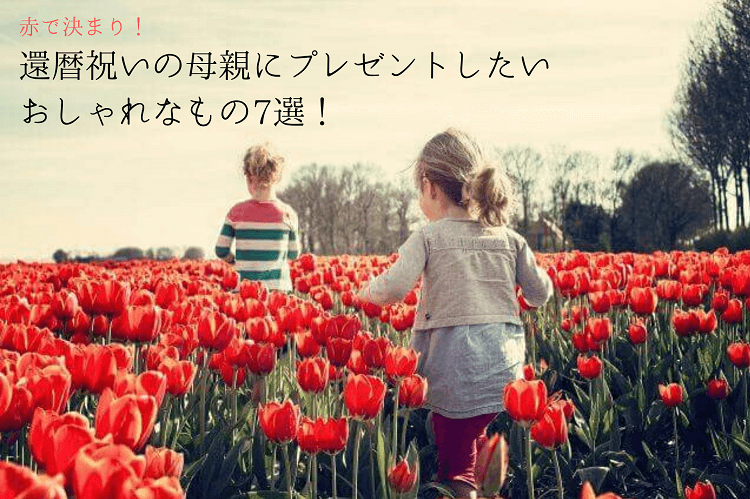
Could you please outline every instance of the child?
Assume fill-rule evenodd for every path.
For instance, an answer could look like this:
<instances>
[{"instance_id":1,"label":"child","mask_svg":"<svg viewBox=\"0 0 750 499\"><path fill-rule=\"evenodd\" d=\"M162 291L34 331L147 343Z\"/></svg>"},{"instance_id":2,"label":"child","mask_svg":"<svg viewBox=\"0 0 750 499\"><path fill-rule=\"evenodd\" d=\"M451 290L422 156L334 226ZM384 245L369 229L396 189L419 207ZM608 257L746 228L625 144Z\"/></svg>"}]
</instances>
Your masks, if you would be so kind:
<instances>
[{"instance_id":1,"label":"child","mask_svg":"<svg viewBox=\"0 0 750 499\"><path fill-rule=\"evenodd\" d=\"M503 386L520 376L525 353L525 339L515 291L516 283L522 287L526 301L533 306L540 306L553 294L551 279L536 263L532 252L524 238L507 226L511 204L511 185L506 173L484 161L477 145L466 134L450 129L435 136L425 145L417 160L415 171L420 207L430 222L412 234L399 250L400 258L388 271L373 279L359 294L362 299L382 305L403 299L423 274L423 285L410 344L420 355L419 371L429 380L426 407L430 408L438 455L438 479L452 488L458 497L476 496L475 468L478 438L484 434L486 426L502 409Z\"/></svg>"},{"instance_id":2,"label":"child","mask_svg":"<svg viewBox=\"0 0 750 499\"><path fill-rule=\"evenodd\" d=\"M297 213L290 207L276 198L275 185L280 181L284 162L283 158L273 153L267 144L252 146L245 155L243 169L251 199L239 203L233 206L227 215L216 245L216 256L232 263L235 259L230 250L232 240L236 237L236 260L235 265L241 279L261 281L270 289L290 291L292 287L287 260L294 260L299 254Z\"/></svg>"}]
</instances>

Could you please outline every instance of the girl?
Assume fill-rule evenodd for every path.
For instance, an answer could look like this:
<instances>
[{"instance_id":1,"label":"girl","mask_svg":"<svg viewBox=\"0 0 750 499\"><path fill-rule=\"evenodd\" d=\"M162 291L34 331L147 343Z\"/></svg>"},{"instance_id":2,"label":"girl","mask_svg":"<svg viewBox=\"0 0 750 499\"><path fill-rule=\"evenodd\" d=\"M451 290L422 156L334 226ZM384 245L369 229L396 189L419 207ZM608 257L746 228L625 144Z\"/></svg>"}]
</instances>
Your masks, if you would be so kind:
<instances>
[{"instance_id":1,"label":"girl","mask_svg":"<svg viewBox=\"0 0 750 499\"><path fill-rule=\"evenodd\" d=\"M243 163L243 170L251 199L234 205L227 215L216 245L216 256L232 263L235 259L230 250L232 240L236 237L236 267L241 279L261 281L270 289L288 291L292 289L288 260L296 259L299 253L298 234L298 220L295 211L276 197L275 185L280 181L284 163L283 158L272 152L267 144L253 146L247 151Z\"/></svg>"},{"instance_id":2,"label":"girl","mask_svg":"<svg viewBox=\"0 0 750 499\"><path fill-rule=\"evenodd\" d=\"M438 454L438 479L451 487L459 498L476 495L475 472L478 438L484 434L486 426L502 408L502 391L507 383L520 377L525 351L525 339L515 289L516 283L522 287L526 301L533 306L540 306L552 295L553 285L546 272L536 265L535 258L525 239L507 226L511 204L511 184L503 171L485 162L476 143L463 133L450 129L435 136L425 145L416 162L415 177L419 191L419 206L430 222L413 233L399 250L400 258L388 271L373 279L359 294L362 299L380 304L401 300L423 275L423 285L410 344L420 355L419 371L428 379L427 407L431 409L432 423Z\"/></svg>"}]
</instances>

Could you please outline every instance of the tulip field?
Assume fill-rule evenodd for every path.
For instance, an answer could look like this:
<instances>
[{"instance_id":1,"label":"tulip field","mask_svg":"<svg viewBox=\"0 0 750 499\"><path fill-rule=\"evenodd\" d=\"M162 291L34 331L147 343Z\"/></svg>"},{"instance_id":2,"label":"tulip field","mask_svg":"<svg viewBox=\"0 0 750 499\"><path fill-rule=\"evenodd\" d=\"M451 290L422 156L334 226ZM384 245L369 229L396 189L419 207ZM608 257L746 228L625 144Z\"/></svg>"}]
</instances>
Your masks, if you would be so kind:
<instances>
[{"instance_id":1,"label":"tulip field","mask_svg":"<svg viewBox=\"0 0 750 499\"><path fill-rule=\"evenodd\" d=\"M365 498L404 499L445 497L451 491L436 480L436 453L424 406L430 386L418 373L419 356L409 346L420 285L400 302L383 307L359 301L356 290L396 261L397 255L316 257L307 253L290 264L295 291L287 294L239 278L231 266L219 261L148 261L48 264L19 262L0 266L0 498L152 499L173 498ZM750 496L750 421L748 417L750 253L711 253L680 252L644 254L566 253L536 255L556 285L554 297L540 309L530 309L517 291L527 336L527 363L499 397L507 408L488 427L488 438L480 445L476 472L480 498L745 498Z\"/></svg>"}]
</instances>

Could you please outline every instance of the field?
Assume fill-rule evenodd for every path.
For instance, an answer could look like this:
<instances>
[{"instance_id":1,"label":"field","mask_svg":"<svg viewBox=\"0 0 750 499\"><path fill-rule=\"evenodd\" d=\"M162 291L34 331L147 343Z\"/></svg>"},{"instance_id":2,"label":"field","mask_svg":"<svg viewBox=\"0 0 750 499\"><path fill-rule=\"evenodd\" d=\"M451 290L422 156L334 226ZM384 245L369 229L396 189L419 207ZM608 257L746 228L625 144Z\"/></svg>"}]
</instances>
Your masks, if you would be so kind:
<instances>
[{"instance_id":1,"label":"field","mask_svg":"<svg viewBox=\"0 0 750 499\"><path fill-rule=\"evenodd\" d=\"M449 492L435 481L435 449L425 425L427 412L422 406L430 387L415 371L419 359L408 347L419 292L416 288L400 303L382 307L359 302L355 293L362 283L390 266L397 256L302 256L292 264L294 293L270 292L256 282L241 282L227 263L194 261L40 264L18 263L0 266L0 459L0 497L103 498L344 497L387 498L442 497ZM527 334L527 364L520 379L498 394L508 409L490 424L490 441L481 448L477 470L484 496L553 498L588 497L660 498L744 498L750 491L750 452L748 420L748 374L750 347L746 337L750 291L750 251L733 254L720 250L714 253L594 254L574 252L536 256L555 283L555 296L542 308L529 310L518 292Z\"/></svg>"}]
</instances>

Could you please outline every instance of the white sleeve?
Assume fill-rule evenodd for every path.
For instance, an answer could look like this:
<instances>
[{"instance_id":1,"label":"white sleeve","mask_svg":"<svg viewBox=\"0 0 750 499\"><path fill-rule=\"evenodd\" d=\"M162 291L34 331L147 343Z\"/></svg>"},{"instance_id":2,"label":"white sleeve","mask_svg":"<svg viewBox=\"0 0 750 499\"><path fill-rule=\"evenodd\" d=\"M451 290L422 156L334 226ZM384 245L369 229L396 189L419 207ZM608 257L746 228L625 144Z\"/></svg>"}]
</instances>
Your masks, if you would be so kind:
<instances>
[{"instance_id":1,"label":"white sleeve","mask_svg":"<svg viewBox=\"0 0 750 499\"><path fill-rule=\"evenodd\" d=\"M385 304L399 301L404 298L417 282L425 267L428 253L423 231L419 230L412 234L399 249L399 259L387 270L367 283L364 288L360 290L359 297L366 301L378 304Z\"/></svg>"}]
</instances>

